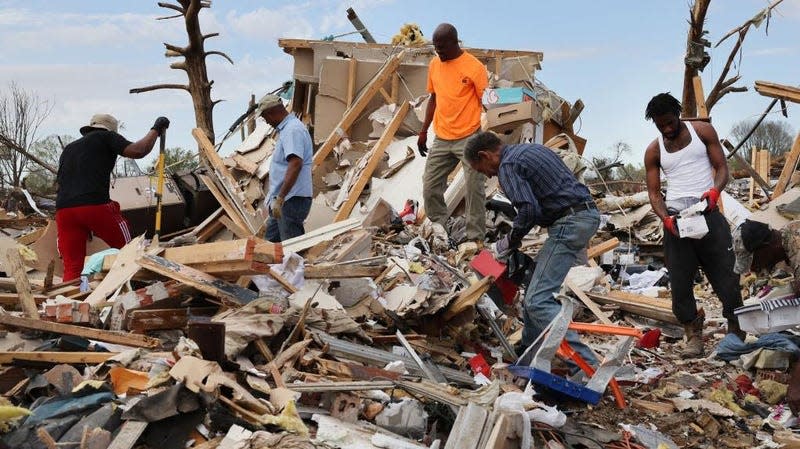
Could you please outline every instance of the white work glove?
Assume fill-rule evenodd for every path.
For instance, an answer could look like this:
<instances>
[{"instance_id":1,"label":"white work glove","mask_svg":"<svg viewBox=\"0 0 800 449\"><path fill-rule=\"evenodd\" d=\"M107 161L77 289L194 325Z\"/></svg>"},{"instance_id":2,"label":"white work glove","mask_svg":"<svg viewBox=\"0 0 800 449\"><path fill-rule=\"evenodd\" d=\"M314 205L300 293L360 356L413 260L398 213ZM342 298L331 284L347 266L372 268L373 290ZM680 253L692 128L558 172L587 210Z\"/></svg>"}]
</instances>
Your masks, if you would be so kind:
<instances>
[{"instance_id":1,"label":"white work glove","mask_svg":"<svg viewBox=\"0 0 800 449\"><path fill-rule=\"evenodd\" d=\"M506 234L503 238L493 243L490 247L491 252L496 260L502 262L506 262L509 257L513 251L510 244L509 238L509 234Z\"/></svg>"}]
</instances>

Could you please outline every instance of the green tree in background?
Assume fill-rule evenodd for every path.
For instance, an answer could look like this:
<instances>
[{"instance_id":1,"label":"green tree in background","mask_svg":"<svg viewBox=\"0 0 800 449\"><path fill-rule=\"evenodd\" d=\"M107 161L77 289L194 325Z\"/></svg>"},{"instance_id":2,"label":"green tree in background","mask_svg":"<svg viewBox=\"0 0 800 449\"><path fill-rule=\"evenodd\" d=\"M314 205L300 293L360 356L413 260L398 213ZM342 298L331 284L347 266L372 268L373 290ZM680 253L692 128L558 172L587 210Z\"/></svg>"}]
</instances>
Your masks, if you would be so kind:
<instances>
[{"instance_id":1,"label":"green tree in background","mask_svg":"<svg viewBox=\"0 0 800 449\"><path fill-rule=\"evenodd\" d=\"M792 128L786 121L764 121L747 140L738 152L748 163L751 159L751 150L754 146L759 149L765 149L769 150L773 157L780 155L790 150L793 140L794 132ZM737 144L741 141L752 128L756 120L747 120L736 123L730 132L732 143Z\"/></svg>"},{"instance_id":2,"label":"green tree in background","mask_svg":"<svg viewBox=\"0 0 800 449\"><path fill-rule=\"evenodd\" d=\"M165 149L165 166L168 172L174 173L184 170L193 170L199 166L199 158L196 152L184 149L180 147L174 147ZM148 172L155 173L158 156L154 151L155 158L148 168Z\"/></svg>"}]
</instances>

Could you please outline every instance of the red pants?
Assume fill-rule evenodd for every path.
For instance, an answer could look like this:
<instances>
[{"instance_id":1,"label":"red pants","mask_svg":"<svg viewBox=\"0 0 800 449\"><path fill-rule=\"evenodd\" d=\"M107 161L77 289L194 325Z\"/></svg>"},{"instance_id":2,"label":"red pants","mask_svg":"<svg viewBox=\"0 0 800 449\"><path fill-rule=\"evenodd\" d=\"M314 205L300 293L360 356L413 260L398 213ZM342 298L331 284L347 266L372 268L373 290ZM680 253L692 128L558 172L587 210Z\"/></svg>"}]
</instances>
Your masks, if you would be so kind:
<instances>
[{"instance_id":1,"label":"red pants","mask_svg":"<svg viewBox=\"0 0 800 449\"><path fill-rule=\"evenodd\" d=\"M121 248L131 240L130 230L127 220L121 215L119 203L112 201L107 204L80 206L58 209L56 213L57 235L57 248L63 260L64 269L63 282L69 281L79 277L83 267L86 254L86 244L91 233L100 238L113 248Z\"/></svg>"}]
</instances>

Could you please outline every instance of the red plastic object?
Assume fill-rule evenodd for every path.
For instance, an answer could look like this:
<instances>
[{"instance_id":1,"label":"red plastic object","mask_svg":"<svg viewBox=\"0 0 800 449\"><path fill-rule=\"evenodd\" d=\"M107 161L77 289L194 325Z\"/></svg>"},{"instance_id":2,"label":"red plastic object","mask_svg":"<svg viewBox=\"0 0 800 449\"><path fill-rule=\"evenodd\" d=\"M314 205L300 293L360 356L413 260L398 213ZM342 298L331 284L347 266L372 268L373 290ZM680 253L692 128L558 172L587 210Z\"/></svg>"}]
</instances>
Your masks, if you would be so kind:
<instances>
[{"instance_id":1,"label":"red plastic object","mask_svg":"<svg viewBox=\"0 0 800 449\"><path fill-rule=\"evenodd\" d=\"M477 273L485 277L490 276L495 279L494 284L500 290L504 302L510 306L513 302L519 287L505 276L507 268L505 264L496 260L490 251L484 249L474 258L470 262L470 267Z\"/></svg>"},{"instance_id":2,"label":"red plastic object","mask_svg":"<svg viewBox=\"0 0 800 449\"><path fill-rule=\"evenodd\" d=\"M469 359L469 363L471 367L474 374L480 373L489 378L491 375L491 369L487 362L481 353Z\"/></svg>"},{"instance_id":3,"label":"red plastic object","mask_svg":"<svg viewBox=\"0 0 800 449\"><path fill-rule=\"evenodd\" d=\"M660 343L661 330L657 328L646 331L636 344L636 347L641 348L649 349L658 347Z\"/></svg>"}]
</instances>

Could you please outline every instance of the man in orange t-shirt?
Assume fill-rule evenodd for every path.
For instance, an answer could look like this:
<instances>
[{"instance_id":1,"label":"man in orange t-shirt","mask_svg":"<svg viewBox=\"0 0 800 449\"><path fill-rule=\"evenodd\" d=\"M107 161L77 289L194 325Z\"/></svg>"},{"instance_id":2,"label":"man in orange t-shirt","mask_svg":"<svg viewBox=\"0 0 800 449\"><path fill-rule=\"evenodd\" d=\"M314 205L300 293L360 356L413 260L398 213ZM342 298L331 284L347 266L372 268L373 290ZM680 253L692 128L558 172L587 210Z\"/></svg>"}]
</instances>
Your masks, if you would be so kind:
<instances>
[{"instance_id":1,"label":"man in orange t-shirt","mask_svg":"<svg viewBox=\"0 0 800 449\"><path fill-rule=\"evenodd\" d=\"M432 122L436 135L427 158L423 182L423 195L425 212L432 221L444 226L449 215L444 199L448 176L459 162L463 160L463 153L468 138L480 131L482 107L481 101L484 90L488 84L487 72L483 64L460 47L456 28L452 24L442 23L435 29L432 40L438 57L431 59L428 75L427 89L430 94L424 122L418 140L419 155L425 157L427 153L427 130ZM466 182L466 239L483 245L485 229L485 177L471 168L468 163L462 163Z\"/></svg>"}]
</instances>

